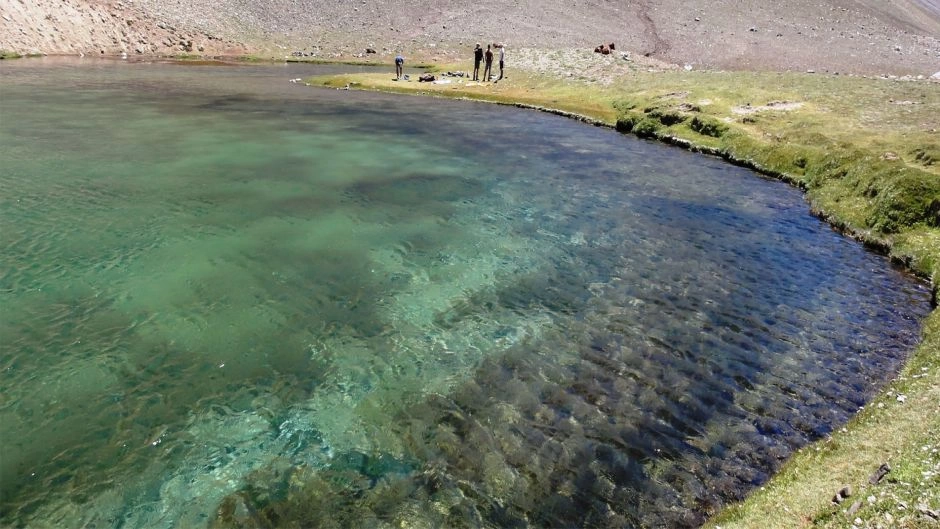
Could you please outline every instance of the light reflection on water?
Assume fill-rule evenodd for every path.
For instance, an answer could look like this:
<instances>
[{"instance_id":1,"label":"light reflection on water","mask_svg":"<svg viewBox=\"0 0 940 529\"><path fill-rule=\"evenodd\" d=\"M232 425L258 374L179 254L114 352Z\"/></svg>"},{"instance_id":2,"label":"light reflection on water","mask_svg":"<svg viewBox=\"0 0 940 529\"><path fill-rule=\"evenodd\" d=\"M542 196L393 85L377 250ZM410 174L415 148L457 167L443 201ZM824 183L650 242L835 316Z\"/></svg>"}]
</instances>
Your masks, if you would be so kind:
<instances>
[{"instance_id":1,"label":"light reflection on water","mask_svg":"<svg viewBox=\"0 0 940 529\"><path fill-rule=\"evenodd\" d=\"M628 526L696 526L705 514L762 482L793 450L844 422L898 367L917 339L919 319L929 310L927 288L809 216L797 191L717 161L538 113L480 105L311 89L286 82L313 72L314 67L214 67L30 61L3 65L0 117L2 374L0 482L4 523L37 527L257 527L415 523L463 527Z\"/></svg>"}]
</instances>

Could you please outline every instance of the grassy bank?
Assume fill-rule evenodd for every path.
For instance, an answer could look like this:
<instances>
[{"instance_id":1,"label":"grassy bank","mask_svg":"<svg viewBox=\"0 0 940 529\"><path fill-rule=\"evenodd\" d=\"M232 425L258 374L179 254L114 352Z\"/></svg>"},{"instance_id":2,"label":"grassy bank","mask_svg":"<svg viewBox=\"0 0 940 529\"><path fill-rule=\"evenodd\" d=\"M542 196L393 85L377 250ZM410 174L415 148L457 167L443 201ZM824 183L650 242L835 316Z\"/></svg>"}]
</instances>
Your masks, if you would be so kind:
<instances>
[{"instance_id":1,"label":"grassy bank","mask_svg":"<svg viewBox=\"0 0 940 529\"><path fill-rule=\"evenodd\" d=\"M805 190L810 209L838 229L887 254L932 282L935 299L940 278L940 83L789 73L650 71L626 68L602 80L511 71L512 76L498 83L474 83L455 77L447 84L394 81L391 74L359 74L309 79L311 85L470 99L551 109L641 136L654 138L722 157L785 180ZM771 481L752 494L743 504L726 507L707 526L724 528L863 527L935 527L940 506L940 310L935 310L924 324L923 341L898 378L841 431L798 452ZM883 462L893 469L876 485L868 480ZM831 502L834 493L849 485L853 494L839 506Z\"/></svg>"},{"instance_id":2,"label":"grassy bank","mask_svg":"<svg viewBox=\"0 0 940 529\"><path fill-rule=\"evenodd\" d=\"M0 49L0 60L12 59L29 58L39 57L43 55L36 53L28 54L24 55L16 52Z\"/></svg>"}]
</instances>

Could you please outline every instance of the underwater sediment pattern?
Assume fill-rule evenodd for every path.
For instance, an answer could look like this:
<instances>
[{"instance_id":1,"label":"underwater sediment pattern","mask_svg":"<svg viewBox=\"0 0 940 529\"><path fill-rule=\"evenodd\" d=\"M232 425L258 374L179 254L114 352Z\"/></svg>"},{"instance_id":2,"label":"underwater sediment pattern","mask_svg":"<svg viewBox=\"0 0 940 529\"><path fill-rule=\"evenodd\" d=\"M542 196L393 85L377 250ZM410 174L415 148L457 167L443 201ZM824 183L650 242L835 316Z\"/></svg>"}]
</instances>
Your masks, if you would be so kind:
<instances>
[{"instance_id":1,"label":"underwater sediment pattern","mask_svg":"<svg viewBox=\"0 0 940 529\"><path fill-rule=\"evenodd\" d=\"M809 215L798 191L715 160L536 112L474 104L311 89L286 80L317 72L313 67L214 67L100 62L4 61L0 102L0 348L0 488L3 525L18 527L156 528L355 527L695 527L712 511L763 482L793 451L844 423L899 367L918 339L919 319L929 310L927 288Z\"/></svg>"}]
</instances>

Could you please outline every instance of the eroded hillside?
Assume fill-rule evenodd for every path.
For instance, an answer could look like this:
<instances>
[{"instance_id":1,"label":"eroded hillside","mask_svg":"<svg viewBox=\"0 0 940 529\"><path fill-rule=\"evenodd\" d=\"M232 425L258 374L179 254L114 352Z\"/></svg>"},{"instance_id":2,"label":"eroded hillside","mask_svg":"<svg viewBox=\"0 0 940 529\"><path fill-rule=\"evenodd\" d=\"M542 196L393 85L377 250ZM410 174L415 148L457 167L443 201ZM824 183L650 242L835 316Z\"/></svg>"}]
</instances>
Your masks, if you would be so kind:
<instances>
[{"instance_id":1,"label":"eroded hillside","mask_svg":"<svg viewBox=\"0 0 940 529\"><path fill-rule=\"evenodd\" d=\"M298 51L326 58L349 58L373 47L379 56L402 51L412 57L445 58L462 54L475 42L505 42L510 48L566 49L615 42L619 48L675 64L704 68L777 70L815 70L821 72L930 75L940 69L940 2L933 0L782 0L777 2L725 0L705 1L659 0L577 1L540 0L459 2L452 0L357 0L353 1L147 0L106 1L94 0L0 0L0 49L22 53L111 54L250 54L282 56Z\"/></svg>"}]
</instances>

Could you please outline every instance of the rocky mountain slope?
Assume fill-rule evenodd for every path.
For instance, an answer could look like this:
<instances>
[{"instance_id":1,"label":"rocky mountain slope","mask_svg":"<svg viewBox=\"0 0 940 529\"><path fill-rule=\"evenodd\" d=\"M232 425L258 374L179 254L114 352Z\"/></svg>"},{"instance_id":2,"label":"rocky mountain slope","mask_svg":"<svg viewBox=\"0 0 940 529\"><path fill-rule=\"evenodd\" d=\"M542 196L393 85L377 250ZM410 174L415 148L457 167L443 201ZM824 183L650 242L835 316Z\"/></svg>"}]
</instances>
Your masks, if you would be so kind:
<instances>
[{"instance_id":1,"label":"rocky mountain slope","mask_svg":"<svg viewBox=\"0 0 940 529\"><path fill-rule=\"evenodd\" d=\"M281 56L297 51L328 58L349 57L374 47L379 56L400 50L411 57L433 58L464 57L474 42L505 42L507 47L551 49L589 48L614 41L619 49L667 62L701 68L825 71L847 73L931 75L940 69L940 0L690 0L520 0L516 2L427 0L0 0L0 49L22 53L111 54L253 54Z\"/></svg>"},{"instance_id":2,"label":"rocky mountain slope","mask_svg":"<svg viewBox=\"0 0 940 529\"><path fill-rule=\"evenodd\" d=\"M0 50L25 54L45 53L50 54L119 55L123 53L139 55L167 55L184 53L234 55L246 53L249 48L241 44L238 38L222 38L202 30L197 21L167 17L131 2L88 0L0 0Z\"/></svg>"}]
</instances>

